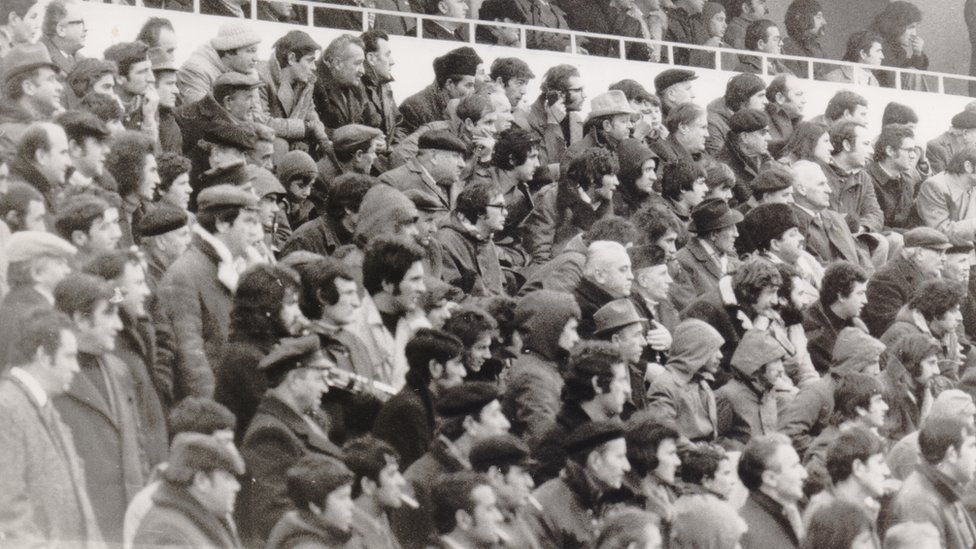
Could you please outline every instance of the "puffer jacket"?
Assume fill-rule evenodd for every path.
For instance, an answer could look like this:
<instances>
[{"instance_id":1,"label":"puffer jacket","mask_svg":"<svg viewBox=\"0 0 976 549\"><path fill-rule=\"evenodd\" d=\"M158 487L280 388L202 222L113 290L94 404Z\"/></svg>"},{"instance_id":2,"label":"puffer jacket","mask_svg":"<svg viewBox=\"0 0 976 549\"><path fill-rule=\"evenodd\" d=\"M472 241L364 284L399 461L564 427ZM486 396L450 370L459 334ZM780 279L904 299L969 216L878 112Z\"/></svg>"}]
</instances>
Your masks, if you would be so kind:
<instances>
[{"instance_id":1,"label":"puffer jacket","mask_svg":"<svg viewBox=\"0 0 976 549\"><path fill-rule=\"evenodd\" d=\"M446 226L440 228L437 233L437 240L443 245L443 280L459 288L468 295L477 296L496 296L504 294L504 280L496 247L492 240L480 234L471 226L462 222L455 215Z\"/></svg>"}]
</instances>

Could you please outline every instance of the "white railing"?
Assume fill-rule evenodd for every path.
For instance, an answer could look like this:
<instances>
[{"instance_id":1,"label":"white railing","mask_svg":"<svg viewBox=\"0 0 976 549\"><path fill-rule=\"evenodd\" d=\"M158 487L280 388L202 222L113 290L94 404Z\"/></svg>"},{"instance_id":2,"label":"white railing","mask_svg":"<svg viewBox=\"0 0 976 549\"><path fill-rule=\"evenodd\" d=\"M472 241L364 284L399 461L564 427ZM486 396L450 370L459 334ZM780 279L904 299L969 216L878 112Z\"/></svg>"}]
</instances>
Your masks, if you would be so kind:
<instances>
[{"instance_id":1,"label":"white railing","mask_svg":"<svg viewBox=\"0 0 976 549\"><path fill-rule=\"evenodd\" d=\"M368 30L370 16L383 15L414 21L416 38L424 38L423 22L428 20L449 22L467 27L468 42L476 43L476 28L481 27L498 27L518 30L520 48L528 49L527 33L544 33L568 37L569 53L582 55L587 53L580 47L580 39L616 42L618 58L626 59L627 45L632 44L648 45L668 54L660 57L674 66L675 51L694 50L709 52L714 60L714 70L733 71L735 66L723 66L723 55L746 56L762 59L762 75L767 77L769 61L774 60L801 63L806 67L805 73L796 76L813 79L817 66L833 68L844 66L856 67L868 71L882 71L894 74L894 88L899 90L924 91L941 94L946 93L946 81L953 81L969 83L976 82L976 77L971 76L913 69L870 65L852 62L780 54L774 55L761 52L629 37L519 24L450 17L355 6L332 4L309 0L274 0L301 7L305 14L305 26L314 27L314 13L316 9L358 13L361 19L361 30ZM906 76L913 76L936 81L935 89L925 89L905 88ZM250 18L257 20L257 4L267 0L250 0ZM200 0L193 0L193 13L200 14ZM135 0L137 6L143 7L143 0ZM966 95L965 90L961 90L961 95Z\"/></svg>"}]
</instances>

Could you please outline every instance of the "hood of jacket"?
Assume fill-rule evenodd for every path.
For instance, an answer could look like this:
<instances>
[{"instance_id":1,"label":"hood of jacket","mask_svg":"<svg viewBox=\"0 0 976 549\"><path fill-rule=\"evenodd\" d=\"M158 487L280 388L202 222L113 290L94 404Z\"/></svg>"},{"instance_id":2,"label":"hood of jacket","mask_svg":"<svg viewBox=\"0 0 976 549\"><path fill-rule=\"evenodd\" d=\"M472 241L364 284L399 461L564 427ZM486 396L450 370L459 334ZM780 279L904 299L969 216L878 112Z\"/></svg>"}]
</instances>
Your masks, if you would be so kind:
<instances>
[{"instance_id":1,"label":"hood of jacket","mask_svg":"<svg viewBox=\"0 0 976 549\"><path fill-rule=\"evenodd\" d=\"M863 373L866 368L878 363L881 353L885 350L886 346L861 329L854 327L846 327L839 333L833 350L833 360L830 369L831 376L840 377L852 373Z\"/></svg>"},{"instance_id":2,"label":"hood of jacket","mask_svg":"<svg viewBox=\"0 0 976 549\"><path fill-rule=\"evenodd\" d=\"M415 205L404 193L388 185L380 184L372 187L365 195L361 203L358 220L354 234L354 242L365 244L378 235L394 233L400 225L416 221L419 215Z\"/></svg>"},{"instance_id":3,"label":"hood of jacket","mask_svg":"<svg viewBox=\"0 0 976 549\"><path fill-rule=\"evenodd\" d=\"M550 360L556 360L560 354L559 339L567 322L572 318L579 319L582 314L573 294L550 290L538 290L527 295L519 301L515 314L515 320L523 339L523 350L535 352Z\"/></svg>"},{"instance_id":4,"label":"hood of jacket","mask_svg":"<svg viewBox=\"0 0 976 549\"><path fill-rule=\"evenodd\" d=\"M714 327L699 319L688 319L681 322L675 329L672 335L672 345L667 366L675 372L684 375L687 382L706 364L711 357L724 343L724 339Z\"/></svg>"}]
</instances>

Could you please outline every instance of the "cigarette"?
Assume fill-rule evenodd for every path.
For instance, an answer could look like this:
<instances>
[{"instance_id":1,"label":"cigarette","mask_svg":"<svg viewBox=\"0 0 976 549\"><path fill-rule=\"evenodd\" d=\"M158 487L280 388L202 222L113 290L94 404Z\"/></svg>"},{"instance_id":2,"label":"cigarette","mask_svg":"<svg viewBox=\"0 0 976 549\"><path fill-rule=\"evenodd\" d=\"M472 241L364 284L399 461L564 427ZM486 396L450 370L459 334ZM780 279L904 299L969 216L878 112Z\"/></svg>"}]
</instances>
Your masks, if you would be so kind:
<instances>
[{"instance_id":1,"label":"cigarette","mask_svg":"<svg viewBox=\"0 0 976 549\"><path fill-rule=\"evenodd\" d=\"M499 539L499 543L504 546L506 546L510 544L512 540L510 535L501 528L496 528L496 532Z\"/></svg>"},{"instance_id":2,"label":"cigarette","mask_svg":"<svg viewBox=\"0 0 976 549\"><path fill-rule=\"evenodd\" d=\"M413 498L405 493L401 493L400 498L403 503L409 507L413 509L419 509L419 503Z\"/></svg>"},{"instance_id":3,"label":"cigarette","mask_svg":"<svg viewBox=\"0 0 976 549\"><path fill-rule=\"evenodd\" d=\"M539 512L543 511L543 508L541 504L533 495L529 494L527 497L527 502Z\"/></svg>"}]
</instances>

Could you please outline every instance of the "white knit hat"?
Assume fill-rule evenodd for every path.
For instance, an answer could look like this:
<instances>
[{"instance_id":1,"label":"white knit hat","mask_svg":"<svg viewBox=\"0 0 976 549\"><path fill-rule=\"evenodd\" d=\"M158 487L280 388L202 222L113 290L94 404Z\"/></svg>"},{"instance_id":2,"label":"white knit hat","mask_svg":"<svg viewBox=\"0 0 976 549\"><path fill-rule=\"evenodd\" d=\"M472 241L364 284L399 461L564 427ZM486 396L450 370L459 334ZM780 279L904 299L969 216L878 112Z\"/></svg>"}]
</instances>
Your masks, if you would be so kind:
<instances>
[{"instance_id":1,"label":"white knit hat","mask_svg":"<svg viewBox=\"0 0 976 549\"><path fill-rule=\"evenodd\" d=\"M219 28L217 35L210 41L210 45L217 51L225 51L232 50L256 44L262 40L260 36L248 23L234 21L226 23Z\"/></svg>"}]
</instances>

